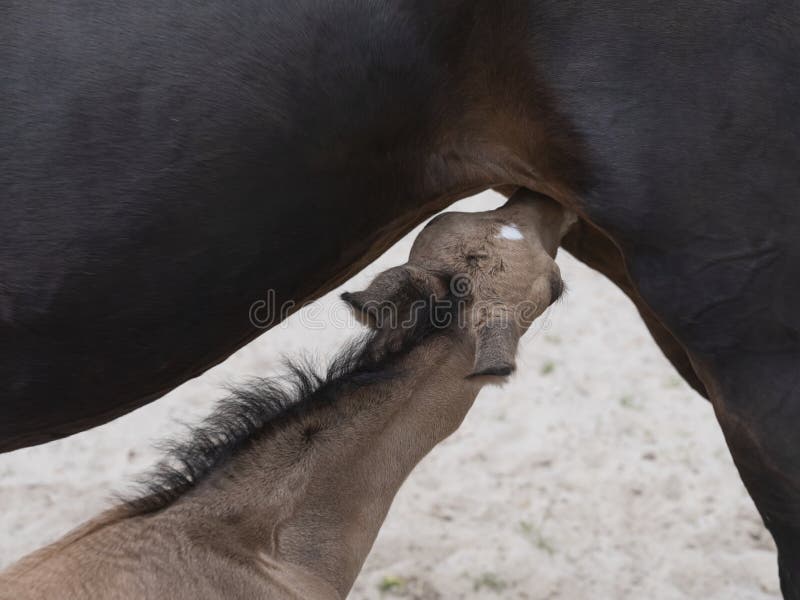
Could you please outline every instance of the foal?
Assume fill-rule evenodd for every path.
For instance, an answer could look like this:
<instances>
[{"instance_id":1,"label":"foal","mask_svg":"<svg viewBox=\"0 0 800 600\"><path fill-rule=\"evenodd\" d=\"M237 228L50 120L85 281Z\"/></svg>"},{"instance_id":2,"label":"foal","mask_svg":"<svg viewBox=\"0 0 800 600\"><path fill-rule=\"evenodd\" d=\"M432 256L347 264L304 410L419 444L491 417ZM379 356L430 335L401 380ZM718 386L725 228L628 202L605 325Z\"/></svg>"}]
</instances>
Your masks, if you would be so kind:
<instances>
[{"instance_id":1,"label":"foal","mask_svg":"<svg viewBox=\"0 0 800 600\"><path fill-rule=\"evenodd\" d=\"M237 392L215 412L155 475L147 495L102 514L59 541L21 560L0 576L0 599L273 599L329 600L345 598L362 566L399 487L418 461L459 426L482 386L512 373L518 338L563 289L554 255L571 218L556 205L527 191L494 212L473 214L447 213L432 221L415 241L408 264L381 273L365 291L342 296L373 329L364 342L342 352L324 378L295 367L292 392L269 380Z\"/></svg>"}]
</instances>

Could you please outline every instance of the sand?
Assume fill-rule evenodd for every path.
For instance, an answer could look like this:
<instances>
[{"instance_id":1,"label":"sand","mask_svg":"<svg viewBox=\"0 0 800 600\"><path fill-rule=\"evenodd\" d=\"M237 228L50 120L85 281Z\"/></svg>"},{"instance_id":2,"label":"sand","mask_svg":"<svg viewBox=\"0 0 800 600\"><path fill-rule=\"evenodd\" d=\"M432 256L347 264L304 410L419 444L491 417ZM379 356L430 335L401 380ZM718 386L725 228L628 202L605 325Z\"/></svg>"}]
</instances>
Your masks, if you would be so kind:
<instances>
[{"instance_id":1,"label":"sand","mask_svg":"<svg viewBox=\"0 0 800 600\"><path fill-rule=\"evenodd\" d=\"M584 600L763 600L780 598L774 547L737 475L709 404L681 380L656 347L630 302L609 282L562 252L557 259L571 291L539 320L522 341L518 373L502 388L485 389L460 430L428 456L403 486L350 598L356 600L399 597L425 599L514 598ZM310 352L325 359L359 330L334 292L232 356L228 361L153 404L105 426L48 445L0 455L0 568L55 538L109 505L114 492L126 492L133 478L158 459L152 442L182 430L181 422L193 422L209 412L225 384L279 372L282 355ZM378 270L404 262L412 239L410 235L343 288L360 290ZM455 209L488 210L502 202L497 195L486 193L458 204Z\"/></svg>"}]
</instances>

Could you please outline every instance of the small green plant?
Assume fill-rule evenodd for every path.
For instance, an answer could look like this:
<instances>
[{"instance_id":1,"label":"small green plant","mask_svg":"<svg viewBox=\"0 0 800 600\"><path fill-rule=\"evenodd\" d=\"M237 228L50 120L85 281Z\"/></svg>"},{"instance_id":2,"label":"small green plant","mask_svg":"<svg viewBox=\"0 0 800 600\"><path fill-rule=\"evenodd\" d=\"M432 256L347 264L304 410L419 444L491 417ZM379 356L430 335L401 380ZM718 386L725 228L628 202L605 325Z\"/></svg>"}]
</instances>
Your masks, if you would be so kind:
<instances>
[{"instance_id":1,"label":"small green plant","mask_svg":"<svg viewBox=\"0 0 800 600\"><path fill-rule=\"evenodd\" d=\"M384 576L378 586L379 591L382 593L388 593L401 590L405 585L405 580L399 577L395 576Z\"/></svg>"},{"instance_id":2,"label":"small green plant","mask_svg":"<svg viewBox=\"0 0 800 600\"><path fill-rule=\"evenodd\" d=\"M543 534L540 528L528 521L520 521L520 529L536 547L551 556L555 555L555 547Z\"/></svg>"},{"instance_id":3,"label":"small green plant","mask_svg":"<svg viewBox=\"0 0 800 600\"><path fill-rule=\"evenodd\" d=\"M474 591L479 591L483 589L487 589L492 591L498 593L504 590L508 587L508 584L499 578L496 574L490 573L485 573L473 581L474 583L473 587Z\"/></svg>"},{"instance_id":4,"label":"small green plant","mask_svg":"<svg viewBox=\"0 0 800 600\"><path fill-rule=\"evenodd\" d=\"M545 376L550 374L554 372L555 368L555 364L551 361L546 361L542 366L540 370L540 373Z\"/></svg>"},{"instance_id":5,"label":"small green plant","mask_svg":"<svg viewBox=\"0 0 800 600\"><path fill-rule=\"evenodd\" d=\"M635 410L637 410L640 408L635 402L633 396L629 395L623 395L619 400L620 405L624 408Z\"/></svg>"}]
</instances>

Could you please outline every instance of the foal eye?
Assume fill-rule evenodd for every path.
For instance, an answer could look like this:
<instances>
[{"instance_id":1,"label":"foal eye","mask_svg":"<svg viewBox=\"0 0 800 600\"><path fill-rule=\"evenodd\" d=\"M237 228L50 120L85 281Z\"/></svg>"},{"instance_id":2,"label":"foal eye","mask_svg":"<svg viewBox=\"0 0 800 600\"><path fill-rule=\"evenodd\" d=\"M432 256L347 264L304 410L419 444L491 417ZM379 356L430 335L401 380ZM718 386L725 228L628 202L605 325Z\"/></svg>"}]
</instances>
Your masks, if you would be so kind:
<instances>
[{"instance_id":1,"label":"foal eye","mask_svg":"<svg viewBox=\"0 0 800 600\"><path fill-rule=\"evenodd\" d=\"M473 252L465 255L467 263L471 266L478 266L481 260L489 259L489 254L484 252Z\"/></svg>"}]
</instances>

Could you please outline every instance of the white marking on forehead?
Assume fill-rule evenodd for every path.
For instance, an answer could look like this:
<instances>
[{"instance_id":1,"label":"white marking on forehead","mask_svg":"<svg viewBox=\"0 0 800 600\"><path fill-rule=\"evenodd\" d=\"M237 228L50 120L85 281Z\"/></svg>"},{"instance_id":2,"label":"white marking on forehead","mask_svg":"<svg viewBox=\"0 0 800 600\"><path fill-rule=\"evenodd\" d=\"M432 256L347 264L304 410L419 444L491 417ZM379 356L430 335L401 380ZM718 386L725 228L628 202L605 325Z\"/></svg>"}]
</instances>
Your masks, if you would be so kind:
<instances>
[{"instance_id":1,"label":"white marking on forehead","mask_svg":"<svg viewBox=\"0 0 800 600\"><path fill-rule=\"evenodd\" d=\"M511 224L502 226L501 230L497 237L512 240L520 240L525 239L523 235L516 225L517 224Z\"/></svg>"}]
</instances>

